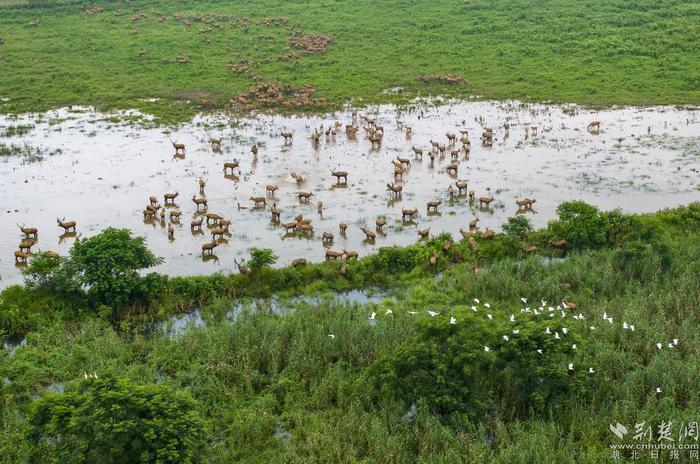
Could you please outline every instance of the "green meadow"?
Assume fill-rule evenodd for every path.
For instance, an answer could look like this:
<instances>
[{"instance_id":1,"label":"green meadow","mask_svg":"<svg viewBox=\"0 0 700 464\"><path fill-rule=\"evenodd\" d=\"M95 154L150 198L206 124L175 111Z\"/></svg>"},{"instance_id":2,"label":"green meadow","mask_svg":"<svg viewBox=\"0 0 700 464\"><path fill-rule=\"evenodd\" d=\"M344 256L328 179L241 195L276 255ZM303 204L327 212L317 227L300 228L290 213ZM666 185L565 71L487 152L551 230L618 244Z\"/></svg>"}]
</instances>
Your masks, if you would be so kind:
<instances>
[{"instance_id":1,"label":"green meadow","mask_svg":"<svg viewBox=\"0 0 700 464\"><path fill-rule=\"evenodd\" d=\"M257 106L288 111L329 110L350 102L359 105L382 102L405 102L417 96L433 95L537 101L573 102L595 105L630 104L697 104L700 100L700 4L690 1L621 1L596 2L560 0L536 2L520 0L500 1L270 1L105 1L94 3L76 1L8 0L0 2L0 96L9 100L0 103L0 112L41 111L64 105L95 105L102 109L139 108L169 122L183 121L199 111L231 108L230 99L262 83L281 84L291 93L307 84L315 89L311 99L286 104L257 102ZM330 41L316 48L304 46L303 37L323 37ZM440 80L452 75L458 82Z\"/></svg>"}]
</instances>

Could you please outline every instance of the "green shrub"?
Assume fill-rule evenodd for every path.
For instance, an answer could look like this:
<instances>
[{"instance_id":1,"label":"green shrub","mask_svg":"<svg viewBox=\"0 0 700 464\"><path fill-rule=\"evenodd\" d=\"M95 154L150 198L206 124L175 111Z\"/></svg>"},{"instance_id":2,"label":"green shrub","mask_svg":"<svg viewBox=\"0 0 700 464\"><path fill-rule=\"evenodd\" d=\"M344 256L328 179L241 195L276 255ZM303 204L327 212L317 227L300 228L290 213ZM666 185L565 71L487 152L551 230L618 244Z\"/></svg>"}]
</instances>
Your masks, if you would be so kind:
<instances>
[{"instance_id":1,"label":"green shrub","mask_svg":"<svg viewBox=\"0 0 700 464\"><path fill-rule=\"evenodd\" d=\"M507 235L519 238L523 238L527 236L533 229L531 222L528 218L522 215L517 215L519 216L510 217L507 221L502 227L503 230Z\"/></svg>"},{"instance_id":2,"label":"green shrub","mask_svg":"<svg viewBox=\"0 0 700 464\"><path fill-rule=\"evenodd\" d=\"M250 269L254 271L262 269L262 268L271 266L277 262L278 256L275 255L272 249L266 248L262 249L254 247L249 250L251 255L251 258L249 262Z\"/></svg>"},{"instance_id":3,"label":"green shrub","mask_svg":"<svg viewBox=\"0 0 700 464\"><path fill-rule=\"evenodd\" d=\"M433 411L439 414L461 413L475 419L488 413L504 418L525 417L532 413L545 413L566 407L565 396L583 394L585 385L582 367L569 372L567 363L572 362L577 365L581 355L571 347L573 343L580 343L579 336L572 332L563 336L561 323L554 319L537 319L533 316L519 316L516 323L508 322L502 314L490 321L483 312L476 313L467 310L456 315L458 323L453 325L448 322L448 316L428 318L419 323L418 335L401 346L381 356L368 371L380 395L409 402L425 401ZM551 335L557 330L563 339L557 340ZM542 349L544 354L537 354L536 349ZM552 334L545 333L546 326Z\"/></svg>"},{"instance_id":4,"label":"green shrub","mask_svg":"<svg viewBox=\"0 0 700 464\"><path fill-rule=\"evenodd\" d=\"M188 394L174 391L171 387L163 385L134 385L125 380L116 380L112 378L88 379L79 382L75 387L61 394L46 394L34 404L30 412L28 438L38 446L36 452L45 452L53 462L68 462L77 464L108 463L199 463L204 433L204 423L195 408L195 402Z\"/></svg>"}]
</instances>

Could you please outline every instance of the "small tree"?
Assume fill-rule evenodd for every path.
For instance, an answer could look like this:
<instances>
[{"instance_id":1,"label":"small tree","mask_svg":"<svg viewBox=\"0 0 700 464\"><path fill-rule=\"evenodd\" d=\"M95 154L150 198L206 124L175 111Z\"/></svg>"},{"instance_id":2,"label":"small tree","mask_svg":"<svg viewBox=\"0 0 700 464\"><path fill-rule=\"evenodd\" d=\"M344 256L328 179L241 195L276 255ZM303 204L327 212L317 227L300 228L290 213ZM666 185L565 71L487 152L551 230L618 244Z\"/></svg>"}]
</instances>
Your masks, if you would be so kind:
<instances>
[{"instance_id":1,"label":"small tree","mask_svg":"<svg viewBox=\"0 0 700 464\"><path fill-rule=\"evenodd\" d=\"M598 208L582 201L573 201L560 204L557 209L559 220L550 222L549 227L550 232L558 238L566 239L573 248L597 248L605 246L608 241L608 224L607 216L601 212Z\"/></svg>"},{"instance_id":2,"label":"small tree","mask_svg":"<svg viewBox=\"0 0 700 464\"><path fill-rule=\"evenodd\" d=\"M250 269L254 271L262 269L264 267L268 267L276 263L278 258L274 253L272 249L266 248L262 249L255 247L250 249L251 258L249 263Z\"/></svg>"},{"instance_id":3,"label":"small tree","mask_svg":"<svg viewBox=\"0 0 700 464\"><path fill-rule=\"evenodd\" d=\"M134 302L141 294L141 278L138 271L159 264L162 260L158 258L147 248L143 237L134 237L128 229L108 228L99 234L76 243L71 249L69 266L73 266L79 283L87 288L89 294L97 304L103 304L113 307L120 307Z\"/></svg>"},{"instance_id":4,"label":"small tree","mask_svg":"<svg viewBox=\"0 0 700 464\"><path fill-rule=\"evenodd\" d=\"M187 394L162 385L134 385L125 380L106 378L95 379L89 378L78 383L76 387L60 394L46 394L34 404L30 413L28 438L38 445L36 452L48 455L52 462L82 464L153 463L165 464L198 462L204 434L204 423L195 408L195 401Z\"/></svg>"},{"instance_id":5,"label":"small tree","mask_svg":"<svg viewBox=\"0 0 700 464\"><path fill-rule=\"evenodd\" d=\"M503 230L507 235L523 239L529 233L533 230L531 222L527 217L521 215L517 216L508 218L507 222L502 226Z\"/></svg>"}]
</instances>

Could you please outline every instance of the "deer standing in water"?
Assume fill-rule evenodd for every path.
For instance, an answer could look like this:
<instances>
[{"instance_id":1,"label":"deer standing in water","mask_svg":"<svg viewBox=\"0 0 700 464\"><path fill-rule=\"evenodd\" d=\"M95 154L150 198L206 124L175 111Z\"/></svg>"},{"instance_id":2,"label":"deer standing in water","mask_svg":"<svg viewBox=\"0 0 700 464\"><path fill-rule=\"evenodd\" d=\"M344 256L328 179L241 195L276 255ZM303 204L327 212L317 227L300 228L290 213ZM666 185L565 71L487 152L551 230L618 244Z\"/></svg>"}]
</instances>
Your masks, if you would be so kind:
<instances>
[{"instance_id":1,"label":"deer standing in water","mask_svg":"<svg viewBox=\"0 0 700 464\"><path fill-rule=\"evenodd\" d=\"M65 217L61 219L57 218L57 222L58 226L63 228L65 233L71 232L75 232L76 230L76 222L74 221L65 221Z\"/></svg>"},{"instance_id":2,"label":"deer standing in water","mask_svg":"<svg viewBox=\"0 0 700 464\"><path fill-rule=\"evenodd\" d=\"M24 222L23 224L17 224L22 233L27 237L33 236L31 237L37 238L38 236L38 229L35 227L25 227L25 226Z\"/></svg>"},{"instance_id":3,"label":"deer standing in water","mask_svg":"<svg viewBox=\"0 0 700 464\"><path fill-rule=\"evenodd\" d=\"M175 154L178 155L184 155L185 153L185 144L173 142L171 141L172 144L175 150Z\"/></svg>"}]
</instances>

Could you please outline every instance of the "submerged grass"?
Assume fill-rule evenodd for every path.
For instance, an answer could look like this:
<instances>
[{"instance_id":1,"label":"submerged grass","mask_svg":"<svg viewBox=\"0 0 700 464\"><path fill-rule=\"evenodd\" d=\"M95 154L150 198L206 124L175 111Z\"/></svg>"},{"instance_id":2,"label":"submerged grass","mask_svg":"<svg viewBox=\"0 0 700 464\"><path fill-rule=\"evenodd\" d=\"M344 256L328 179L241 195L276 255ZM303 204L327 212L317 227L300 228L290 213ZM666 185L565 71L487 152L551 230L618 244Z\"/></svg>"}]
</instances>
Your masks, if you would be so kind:
<instances>
[{"instance_id":1,"label":"submerged grass","mask_svg":"<svg viewBox=\"0 0 700 464\"><path fill-rule=\"evenodd\" d=\"M2 112L42 111L54 107L75 104L97 105L101 108L138 108L169 121L183 121L202 109L224 109L231 98L262 82L281 83L297 90L308 84L316 90L308 99L288 94L270 105L287 111L329 109L346 103L405 102L418 95L479 96L487 98L577 102L596 105L635 104L700 103L700 72L695 64L700 60L700 6L693 1L645 2L611 1L596 5L570 0L531 2L526 0L409 2L332 1L290 2L254 0L243 2L173 1L139 0L126 3L101 1L94 4L66 1L0 3L1 65ZM331 38L321 53L307 47L302 36ZM269 106L263 98L252 99L258 107Z\"/></svg>"}]
</instances>

